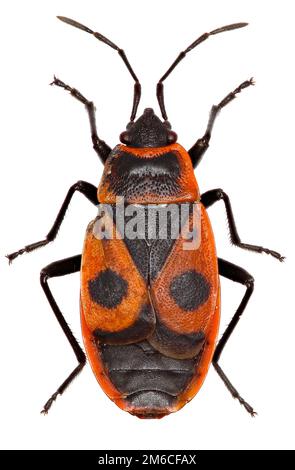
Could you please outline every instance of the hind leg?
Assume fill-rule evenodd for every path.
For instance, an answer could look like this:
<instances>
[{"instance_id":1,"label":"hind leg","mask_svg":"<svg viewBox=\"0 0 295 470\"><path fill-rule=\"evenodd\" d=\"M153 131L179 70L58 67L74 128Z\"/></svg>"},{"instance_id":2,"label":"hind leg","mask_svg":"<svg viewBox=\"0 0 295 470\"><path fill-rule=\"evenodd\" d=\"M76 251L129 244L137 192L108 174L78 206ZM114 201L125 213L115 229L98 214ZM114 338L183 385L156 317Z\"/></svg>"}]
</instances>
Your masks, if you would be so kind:
<instances>
[{"instance_id":1,"label":"hind leg","mask_svg":"<svg viewBox=\"0 0 295 470\"><path fill-rule=\"evenodd\" d=\"M86 362L86 357L78 342L74 336L56 302L48 285L48 279L50 278L62 276L80 271L81 261L81 255L79 255L54 262L43 268L40 274L40 282L49 303L57 320L70 344L78 362L78 364L65 380L52 395L43 407L42 413L47 414L52 404L56 399L58 395L62 395L66 389L83 368Z\"/></svg>"},{"instance_id":2,"label":"hind leg","mask_svg":"<svg viewBox=\"0 0 295 470\"><path fill-rule=\"evenodd\" d=\"M256 414L252 406L247 403L241 396L237 390L232 384L224 372L219 364L219 360L223 350L228 340L232 334L239 321L241 316L243 313L254 290L254 279L246 270L229 262L219 258L218 260L219 274L226 278L239 283L246 287L246 291L239 306L238 307L233 317L222 336L216 347L212 362L216 371L233 397L239 401L242 406L253 416Z\"/></svg>"}]
</instances>

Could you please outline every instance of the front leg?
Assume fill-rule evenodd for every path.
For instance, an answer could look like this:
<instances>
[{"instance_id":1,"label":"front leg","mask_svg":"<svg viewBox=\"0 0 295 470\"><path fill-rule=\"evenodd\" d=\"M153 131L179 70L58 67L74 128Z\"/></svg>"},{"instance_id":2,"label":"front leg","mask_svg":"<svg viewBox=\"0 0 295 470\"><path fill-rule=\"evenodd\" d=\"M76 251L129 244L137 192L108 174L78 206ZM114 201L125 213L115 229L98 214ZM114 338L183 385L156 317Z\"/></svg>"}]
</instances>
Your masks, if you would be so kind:
<instances>
[{"instance_id":1,"label":"front leg","mask_svg":"<svg viewBox=\"0 0 295 470\"><path fill-rule=\"evenodd\" d=\"M285 258L279 253L273 250L260 246L248 244L241 242L236 226L230 200L227 194L221 189L215 189L205 192L201 197L201 201L203 205L207 208L214 204L216 202L220 200L224 201L229 228L230 233L230 237L232 244L243 249L259 253L263 253L269 254L282 262Z\"/></svg>"},{"instance_id":2,"label":"front leg","mask_svg":"<svg viewBox=\"0 0 295 470\"><path fill-rule=\"evenodd\" d=\"M252 78L249 80L247 80L240 84L235 90L231 92L218 104L212 106L207 126L205 133L193 146L188 152L191 158L194 169L198 165L202 157L209 146L209 144L214 123L217 116L223 107L224 107L234 99L239 92L248 87L255 84Z\"/></svg>"},{"instance_id":3,"label":"front leg","mask_svg":"<svg viewBox=\"0 0 295 470\"><path fill-rule=\"evenodd\" d=\"M55 85L60 87L70 92L70 94L80 102L84 104L88 114L90 124L91 136L93 147L96 152L104 164L111 150L111 148L102 140L98 137L96 125L95 112L95 107L93 102L88 100L76 89L68 85L56 77L54 75L54 79L51 85Z\"/></svg>"},{"instance_id":4,"label":"front leg","mask_svg":"<svg viewBox=\"0 0 295 470\"><path fill-rule=\"evenodd\" d=\"M24 253L32 252L36 249L44 246L55 239L64 217L73 195L77 190L81 193L91 202L95 205L98 205L97 194L97 188L93 185L87 182L83 181L79 181L71 186L57 216L55 221L52 227L44 239L40 241L27 245L21 249L6 256L10 263L18 256Z\"/></svg>"}]
</instances>

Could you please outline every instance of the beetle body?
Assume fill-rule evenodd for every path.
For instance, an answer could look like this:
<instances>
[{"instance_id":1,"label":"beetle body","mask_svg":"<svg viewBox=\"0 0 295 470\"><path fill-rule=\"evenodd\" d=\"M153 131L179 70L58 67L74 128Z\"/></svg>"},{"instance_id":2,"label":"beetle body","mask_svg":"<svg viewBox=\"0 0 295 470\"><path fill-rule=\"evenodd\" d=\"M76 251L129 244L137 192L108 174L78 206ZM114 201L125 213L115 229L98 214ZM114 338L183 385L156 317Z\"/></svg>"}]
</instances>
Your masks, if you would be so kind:
<instances>
[{"instance_id":1,"label":"beetle body","mask_svg":"<svg viewBox=\"0 0 295 470\"><path fill-rule=\"evenodd\" d=\"M77 190L98 208L98 216L88 225L83 253L51 263L41 270L40 281L53 312L79 363L46 402L41 413L47 414L58 395L62 395L86 364L86 355L70 329L48 285L50 278L81 272L80 312L83 338L87 356L97 380L108 397L122 409L140 418L160 418L181 408L194 397L202 385L211 362L231 395L254 417L256 411L242 397L219 365L220 356L248 303L254 288L254 277L244 269L230 262L217 257L212 229L206 209L218 201L224 201L231 241L234 246L258 253L266 253L281 261L285 258L274 250L242 242L238 233L229 197L222 189L214 189L200 194L194 171L208 148L214 123L219 112L226 106L244 89L254 84L253 79L244 81L217 104L212 106L205 132L187 152L177 141L177 135L171 128L165 108L163 83L186 54L211 36L244 27L248 23L235 23L204 33L179 55L158 82L156 92L163 121L149 108L135 121L141 94L141 85L123 50L103 35L74 20L64 17L57 17L62 21L89 34L118 52L134 81L133 105L130 120L120 138L121 143L113 149L97 135L94 103L88 100L77 90L55 76L52 84L67 90L74 98L86 107L90 124L92 145L105 168L98 188L85 181L79 181L70 187L54 223L44 240L29 244L7 256L10 263L18 256L44 246L55 239L73 195ZM244 295L224 333L215 348L220 316L220 294L219 275L246 287Z\"/></svg>"},{"instance_id":2,"label":"beetle body","mask_svg":"<svg viewBox=\"0 0 295 470\"><path fill-rule=\"evenodd\" d=\"M140 206L145 217L148 210L160 213L173 206L177 208L183 203L189 208L184 225L184 231L191 231L193 212L198 212L199 241L196 248L185 250L186 237L184 233L176 238L162 239L156 236L152 239L146 232L141 239L115 238L109 236L117 229L114 210L91 222L87 231L82 259L81 318L84 343L88 358L97 379L104 391L121 408L139 417L148 418L162 417L181 408L196 394L204 379L212 358L219 321L219 282L214 240L208 215L200 200L200 195L189 155L178 143L169 145L139 148L118 145L111 153L105 164L104 172L98 190L98 202L114 207L119 198L124 198L125 203ZM103 224L105 238L97 237ZM175 214L170 216L170 229ZM152 114L150 109L143 115Z\"/></svg>"}]
</instances>

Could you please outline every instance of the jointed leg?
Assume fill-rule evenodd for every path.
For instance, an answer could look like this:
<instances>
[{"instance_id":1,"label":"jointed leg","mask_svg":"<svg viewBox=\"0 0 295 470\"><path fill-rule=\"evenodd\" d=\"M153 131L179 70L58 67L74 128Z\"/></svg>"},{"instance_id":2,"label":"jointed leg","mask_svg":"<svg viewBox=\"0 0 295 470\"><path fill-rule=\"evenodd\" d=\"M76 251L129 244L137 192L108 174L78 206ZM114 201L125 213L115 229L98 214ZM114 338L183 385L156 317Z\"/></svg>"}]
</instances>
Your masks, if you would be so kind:
<instances>
[{"instance_id":1,"label":"jointed leg","mask_svg":"<svg viewBox=\"0 0 295 470\"><path fill-rule=\"evenodd\" d=\"M70 92L72 96L85 105L89 118L91 133L91 137L94 149L98 155L101 159L104 164L111 150L111 148L102 140L98 137L97 132L95 114L95 107L93 102L87 100L77 89L73 88L66 84L62 81L54 76L54 79L51 85L55 85L61 87Z\"/></svg>"},{"instance_id":2,"label":"jointed leg","mask_svg":"<svg viewBox=\"0 0 295 470\"><path fill-rule=\"evenodd\" d=\"M87 199L95 205L98 205L97 194L97 188L93 185L87 182L83 181L79 181L72 186L71 186L57 216L57 217L52 227L46 236L44 240L39 241L26 246L23 248L6 256L10 263L18 256L35 250L46 245L50 242L54 240L57 234L73 195L77 191L81 192Z\"/></svg>"},{"instance_id":3,"label":"jointed leg","mask_svg":"<svg viewBox=\"0 0 295 470\"><path fill-rule=\"evenodd\" d=\"M246 286L246 292L237 310L221 338L216 348L213 358L213 364L218 374L230 392L232 396L238 400L253 417L256 414L251 406L243 399L224 373L219 364L219 360L222 352L228 340L238 323L241 316L245 309L254 289L254 279L247 271L229 262L219 258L218 260L219 274L235 282L237 282Z\"/></svg>"},{"instance_id":4,"label":"jointed leg","mask_svg":"<svg viewBox=\"0 0 295 470\"><path fill-rule=\"evenodd\" d=\"M214 123L217 116L221 110L223 108L234 99L235 99L236 95L249 86L255 84L252 78L249 80L245 81L241 84L233 91L228 94L218 105L214 105L212 106L207 126L205 133L193 146L188 152L191 158L194 168L198 165L202 157L207 149L208 148Z\"/></svg>"},{"instance_id":5,"label":"jointed leg","mask_svg":"<svg viewBox=\"0 0 295 470\"><path fill-rule=\"evenodd\" d=\"M269 254L282 262L285 258L279 253L273 250L259 246L243 243L240 238L238 234L234 218L230 201L228 195L221 189L215 189L205 192L201 197L201 201L206 208L210 207L211 205L220 200L224 201L228 223L229 225L230 237L232 244L238 247L248 250L260 253L264 253Z\"/></svg>"},{"instance_id":6,"label":"jointed leg","mask_svg":"<svg viewBox=\"0 0 295 470\"><path fill-rule=\"evenodd\" d=\"M45 404L42 413L47 414L53 402L58 397L56 396L61 395L83 368L86 362L86 357L83 351L74 336L56 302L47 283L49 278L61 276L77 272L80 270L81 262L81 255L77 255L72 257L49 264L47 267L43 268L40 274L40 279L41 285L49 302L57 320L59 323L73 350L79 364L78 365Z\"/></svg>"}]
</instances>

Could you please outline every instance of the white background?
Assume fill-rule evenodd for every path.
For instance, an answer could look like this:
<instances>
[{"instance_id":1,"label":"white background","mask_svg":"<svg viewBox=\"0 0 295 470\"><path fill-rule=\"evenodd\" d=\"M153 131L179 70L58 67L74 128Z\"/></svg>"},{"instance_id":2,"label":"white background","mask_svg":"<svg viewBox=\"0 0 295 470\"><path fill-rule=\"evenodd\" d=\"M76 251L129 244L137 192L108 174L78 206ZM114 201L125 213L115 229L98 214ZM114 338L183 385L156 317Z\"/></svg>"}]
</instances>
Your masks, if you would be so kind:
<instances>
[{"instance_id":1,"label":"white background","mask_svg":"<svg viewBox=\"0 0 295 470\"><path fill-rule=\"evenodd\" d=\"M294 448L294 351L295 319L294 304L294 17L291 1L178 1L52 0L47 2L11 0L1 3L1 85L0 89L1 149L1 286L0 355L1 359L0 444L2 448L45 449L218 449ZM87 224L96 211L79 193L75 196L57 240L46 248L18 259L9 267L3 255L46 236L69 187L80 178L98 184L102 167L91 147L87 116L82 106L60 89L48 86L54 73L96 102L99 135L114 147L129 118L132 99L133 82L116 53L90 36L55 19L55 15L69 16L101 32L126 50L131 63L142 82L143 94L140 110L152 105L158 112L154 85L182 49L204 32L234 22L249 21L250 27L212 37L192 52L166 81L166 101L169 118L183 145L189 148L204 130L210 107L244 80L254 75L257 85L246 90L222 112L216 123L210 148L195 173L202 191L221 186L230 196L242 240L278 250L288 257L284 265L268 256L249 253L230 246L222 202L210 209L219 255L247 269L256 279L255 292L241 321L222 357L222 366L241 393L260 413L254 420L231 397L212 367L196 398L182 410L159 421L141 420L119 410L104 394L97 384L88 365L64 395L58 398L47 418L38 414L44 403L75 366L75 358L52 313L39 284L39 270L52 261L80 253ZM79 278L77 274L49 282L75 334L79 337ZM229 321L244 292L240 285L222 280L222 330Z\"/></svg>"}]
</instances>

